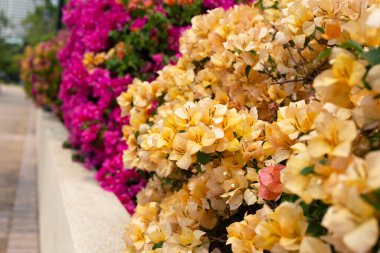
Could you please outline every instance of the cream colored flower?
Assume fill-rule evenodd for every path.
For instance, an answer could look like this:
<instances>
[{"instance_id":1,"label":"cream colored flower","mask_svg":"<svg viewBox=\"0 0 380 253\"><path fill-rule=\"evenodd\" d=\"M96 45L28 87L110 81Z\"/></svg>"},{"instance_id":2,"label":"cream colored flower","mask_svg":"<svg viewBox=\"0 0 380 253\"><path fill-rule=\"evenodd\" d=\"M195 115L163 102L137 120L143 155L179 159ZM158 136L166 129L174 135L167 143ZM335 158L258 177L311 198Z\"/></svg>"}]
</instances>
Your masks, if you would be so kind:
<instances>
[{"instance_id":1,"label":"cream colored flower","mask_svg":"<svg viewBox=\"0 0 380 253\"><path fill-rule=\"evenodd\" d=\"M313 85L321 99L323 103L330 102L340 106L350 106L351 103L350 98L351 90L356 86L362 87L362 79L366 71L364 63L359 60L357 60L355 56L346 50L336 47L334 47L331 54L330 61L332 68L325 71L315 78Z\"/></svg>"},{"instance_id":2,"label":"cream colored flower","mask_svg":"<svg viewBox=\"0 0 380 253\"><path fill-rule=\"evenodd\" d=\"M255 247L256 238L256 234L255 229L257 225L260 221L254 214L245 216L243 221L239 222L232 223L227 229L228 235L228 239L226 244L231 244L233 252L237 252L258 253L263 252L263 251Z\"/></svg>"},{"instance_id":3,"label":"cream colored flower","mask_svg":"<svg viewBox=\"0 0 380 253\"><path fill-rule=\"evenodd\" d=\"M307 236L305 237L304 237L300 246L299 252L302 253L331 253L332 251L330 246L326 243L319 239L312 237Z\"/></svg>"},{"instance_id":4,"label":"cream colored flower","mask_svg":"<svg viewBox=\"0 0 380 253\"><path fill-rule=\"evenodd\" d=\"M325 112L321 112L315 120L316 136L311 139L308 144L308 151L311 156L315 158L319 158L325 155L330 155L337 156L346 157L350 154L352 141L355 139L357 132L356 127L353 121L349 120L343 120L333 116L332 114Z\"/></svg>"},{"instance_id":5,"label":"cream colored flower","mask_svg":"<svg viewBox=\"0 0 380 253\"><path fill-rule=\"evenodd\" d=\"M357 253L362 252L368 252L375 244L379 235L378 221L374 216L374 211L372 207L361 199L361 197L355 188L351 188L349 189L342 189L346 191L345 199L340 199L340 203L332 206L328 210L323 219L322 225L327 228L329 232L325 239L334 246L336 250L344 252L353 252Z\"/></svg>"},{"instance_id":6,"label":"cream colored flower","mask_svg":"<svg viewBox=\"0 0 380 253\"><path fill-rule=\"evenodd\" d=\"M364 12L358 20L352 20L347 23L343 27L349 34L352 39L362 44L363 45L375 47L380 45L380 28L379 24L380 22L379 17L380 9L379 5L375 5L375 8L369 8Z\"/></svg>"},{"instance_id":7,"label":"cream colored flower","mask_svg":"<svg viewBox=\"0 0 380 253\"><path fill-rule=\"evenodd\" d=\"M307 221L303 214L303 209L298 205L293 203L283 202L273 212L266 204L261 210L257 211L255 215L259 221L256 226L255 231L256 235L255 248L269 250L273 252L278 252L295 251L299 250L308 225Z\"/></svg>"}]
</instances>

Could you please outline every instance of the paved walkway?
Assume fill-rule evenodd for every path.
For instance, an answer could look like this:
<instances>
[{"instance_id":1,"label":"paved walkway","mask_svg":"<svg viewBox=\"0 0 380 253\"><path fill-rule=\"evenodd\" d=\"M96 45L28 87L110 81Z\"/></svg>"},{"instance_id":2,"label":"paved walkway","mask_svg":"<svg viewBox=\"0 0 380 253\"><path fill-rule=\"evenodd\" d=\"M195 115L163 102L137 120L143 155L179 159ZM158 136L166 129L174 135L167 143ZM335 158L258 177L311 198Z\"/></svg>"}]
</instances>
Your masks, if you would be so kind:
<instances>
[{"instance_id":1,"label":"paved walkway","mask_svg":"<svg viewBox=\"0 0 380 253\"><path fill-rule=\"evenodd\" d=\"M36 183L36 173L34 121L34 111L32 103L26 99L21 87L11 86L2 86L0 96L0 253L38 253L38 247L37 204Z\"/></svg>"}]
</instances>

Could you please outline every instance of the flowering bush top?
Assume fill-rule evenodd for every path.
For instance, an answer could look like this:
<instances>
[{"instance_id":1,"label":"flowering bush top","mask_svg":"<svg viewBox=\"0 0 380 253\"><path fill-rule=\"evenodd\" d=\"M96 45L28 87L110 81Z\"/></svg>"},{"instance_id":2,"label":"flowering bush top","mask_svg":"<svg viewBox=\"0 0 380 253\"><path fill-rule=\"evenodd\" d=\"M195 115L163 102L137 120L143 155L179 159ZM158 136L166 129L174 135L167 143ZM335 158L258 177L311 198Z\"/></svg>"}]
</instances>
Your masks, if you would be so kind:
<instances>
[{"instance_id":1,"label":"flowering bush top","mask_svg":"<svg viewBox=\"0 0 380 253\"><path fill-rule=\"evenodd\" d=\"M28 95L31 96L37 105L54 111L58 115L60 115L59 106L61 102L57 99L61 73L61 68L57 59L56 55L63 46L67 36L66 32L61 32L54 38L48 41L43 42L33 47L31 46L27 46L22 60L21 61L21 71L20 76L24 83L24 87Z\"/></svg>"},{"instance_id":2,"label":"flowering bush top","mask_svg":"<svg viewBox=\"0 0 380 253\"><path fill-rule=\"evenodd\" d=\"M192 27L183 34L180 47L182 57L177 64L166 66L152 83L136 79L118 99L121 110L129 119L123 130L128 147L123 156L124 166L142 169L152 174L146 188L137 195L138 206L125 234L126 252L360 252L377 252L379 238L380 172L379 111L380 21L380 5L374 1L293 0L283 1L259 0L252 5L240 5L228 10L218 9L192 19Z\"/></svg>"},{"instance_id":3,"label":"flowering bush top","mask_svg":"<svg viewBox=\"0 0 380 253\"><path fill-rule=\"evenodd\" d=\"M188 25L192 16L203 12L202 1L138 1L92 0L88 1L80 0L73 0L66 7L63 19L71 33L70 39L58 56L64 68L59 98L63 101L62 107L64 121L70 133L68 145L74 147L77 151L73 158L84 162L86 167L98 169L97 178L105 189L115 192L129 212L133 212L136 192L146 183L135 171L123 169L121 152L128 147L122 140L121 125L128 123L128 117L120 117L120 109L117 105L116 99L132 80L131 76L136 76L150 81L156 76L155 72L163 67L166 63L175 61L175 56L178 52L178 41L183 28Z\"/></svg>"}]
</instances>

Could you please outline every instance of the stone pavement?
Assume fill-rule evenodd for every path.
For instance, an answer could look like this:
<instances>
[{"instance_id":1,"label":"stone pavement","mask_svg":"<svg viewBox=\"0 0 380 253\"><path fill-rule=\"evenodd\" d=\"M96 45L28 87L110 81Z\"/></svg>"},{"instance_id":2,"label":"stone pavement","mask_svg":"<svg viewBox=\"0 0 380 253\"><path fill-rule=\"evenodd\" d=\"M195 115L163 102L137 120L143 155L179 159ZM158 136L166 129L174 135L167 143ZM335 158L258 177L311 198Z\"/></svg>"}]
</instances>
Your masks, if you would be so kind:
<instances>
[{"instance_id":1,"label":"stone pavement","mask_svg":"<svg viewBox=\"0 0 380 253\"><path fill-rule=\"evenodd\" d=\"M38 247L37 205L36 174L36 164L34 124L34 109L32 103L26 99L22 89L15 86L2 86L0 96L0 253L38 253Z\"/></svg>"}]
</instances>

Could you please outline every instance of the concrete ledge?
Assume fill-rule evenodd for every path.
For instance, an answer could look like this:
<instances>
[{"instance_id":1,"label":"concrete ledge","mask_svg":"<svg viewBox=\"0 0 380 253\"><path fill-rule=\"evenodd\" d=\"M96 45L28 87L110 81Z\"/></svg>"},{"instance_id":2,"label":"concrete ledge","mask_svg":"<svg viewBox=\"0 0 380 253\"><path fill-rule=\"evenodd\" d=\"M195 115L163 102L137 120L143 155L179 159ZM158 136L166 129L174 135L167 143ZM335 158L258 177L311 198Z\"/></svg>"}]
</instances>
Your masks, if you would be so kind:
<instances>
[{"instance_id":1,"label":"concrete ledge","mask_svg":"<svg viewBox=\"0 0 380 253\"><path fill-rule=\"evenodd\" d=\"M48 113L38 110L37 115L38 188L39 202L39 217L41 253L119 253L123 251L123 237L124 229L130 217L118 200L112 193L105 192L95 181L93 172L87 171L82 165L71 160L71 151L62 148L62 143L67 139L67 133L61 123Z\"/></svg>"}]
</instances>

